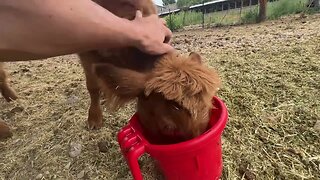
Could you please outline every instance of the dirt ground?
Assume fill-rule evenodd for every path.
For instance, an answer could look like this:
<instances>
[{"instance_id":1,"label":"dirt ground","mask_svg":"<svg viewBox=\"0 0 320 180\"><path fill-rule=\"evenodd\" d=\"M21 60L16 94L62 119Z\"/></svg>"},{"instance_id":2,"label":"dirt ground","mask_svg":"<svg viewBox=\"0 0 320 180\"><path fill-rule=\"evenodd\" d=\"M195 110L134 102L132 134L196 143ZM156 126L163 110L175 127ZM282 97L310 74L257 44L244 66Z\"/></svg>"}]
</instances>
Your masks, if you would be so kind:
<instances>
[{"instance_id":1,"label":"dirt ground","mask_svg":"<svg viewBox=\"0 0 320 180\"><path fill-rule=\"evenodd\" d=\"M230 114L229 121L223 135L223 151L224 169L222 179L291 179L320 179L320 133L319 129L320 109L320 14L303 17L297 15L259 24L214 28L204 30L200 29L186 30L175 33L174 38L175 46L185 52L190 51L200 52L208 65L217 68L223 81L223 87L217 96L225 101ZM14 134L12 138L0 143L0 179L17 179L21 180L32 179L132 179L127 166L119 150L116 134L120 128L124 126L134 112L134 106L131 105L114 114L104 113L105 123L103 129L96 131L87 131L86 122L89 97L86 90L83 71L75 55L52 58L45 61L7 63L13 86L19 94L20 99L12 104L0 99L0 118L11 126ZM146 179L158 179L151 161L146 155L140 162ZM74 143L81 146L81 153L74 158L69 155L70 145ZM101 141L106 141L107 153L100 153L96 144Z\"/></svg>"}]
</instances>

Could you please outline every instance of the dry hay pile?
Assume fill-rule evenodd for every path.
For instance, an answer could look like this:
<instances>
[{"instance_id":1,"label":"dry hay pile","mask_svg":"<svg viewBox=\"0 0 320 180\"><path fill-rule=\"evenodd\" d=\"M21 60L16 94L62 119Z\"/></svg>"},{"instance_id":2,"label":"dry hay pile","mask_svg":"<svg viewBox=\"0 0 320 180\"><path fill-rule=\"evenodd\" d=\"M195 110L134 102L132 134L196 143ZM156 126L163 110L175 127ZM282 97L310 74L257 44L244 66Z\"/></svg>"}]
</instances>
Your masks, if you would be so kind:
<instances>
[{"instance_id":1,"label":"dry hay pile","mask_svg":"<svg viewBox=\"0 0 320 180\"><path fill-rule=\"evenodd\" d=\"M207 30L191 30L177 33L174 38L175 46L183 50L199 51L206 57L208 64L218 68L224 83L219 95L226 103L231 115L223 136L224 179L320 179L320 133L315 126L320 120L320 60L320 15L313 15L306 18L295 16L256 25L247 25L235 27L225 27ZM89 98L85 87L84 76L76 56L62 56L47 61L21 62L8 64L11 73L13 86L18 91L20 98L18 102L7 104L1 98L0 105L0 118L6 121L14 130L14 136L10 139L0 143L0 179L130 179L131 175L120 153L116 138L116 134L134 112L133 105L113 114L105 113L105 126L101 130L92 132L85 128ZM155 179L156 175L149 158L144 157L141 162L146 179ZM104 140L107 153L99 153L97 143ZM81 147L81 152L73 151L70 158L70 144Z\"/></svg>"}]
</instances>

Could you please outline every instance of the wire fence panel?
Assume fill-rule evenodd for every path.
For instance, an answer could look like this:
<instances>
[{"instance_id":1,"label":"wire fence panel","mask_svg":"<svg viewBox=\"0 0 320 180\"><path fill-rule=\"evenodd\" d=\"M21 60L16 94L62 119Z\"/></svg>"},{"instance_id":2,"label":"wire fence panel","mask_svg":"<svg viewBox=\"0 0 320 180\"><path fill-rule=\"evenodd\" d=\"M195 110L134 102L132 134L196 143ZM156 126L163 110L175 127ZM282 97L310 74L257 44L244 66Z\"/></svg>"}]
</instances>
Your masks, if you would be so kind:
<instances>
[{"instance_id":1,"label":"wire fence panel","mask_svg":"<svg viewBox=\"0 0 320 180\"><path fill-rule=\"evenodd\" d=\"M257 5L260 0L218 0L214 1L208 2L188 7L184 7L175 9L171 9L169 8L164 10L160 14L160 16L165 18L168 22L168 26L173 30L179 29L182 27L192 25L201 25L202 27L206 27L211 25L215 25L232 24L239 22L241 19L241 14L247 9L251 9L256 7L252 5Z\"/></svg>"},{"instance_id":2,"label":"wire fence panel","mask_svg":"<svg viewBox=\"0 0 320 180\"><path fill-rule=\"evenodd\" d=\"M161 18L162 17L166 19L168 25L171 30L176 30L186 26L195 25L202 27L208 27L226 25L231 25L252 22L256 22L259 12L259 0L213 0L215 1L205 2L199 4L187 7L178 8L174 8L170 7L162 10L159 14ZM305 8L305 3L309 0L268 0L268 17L272 19L280 16L284 14L297 13L303 11Z\"/></svg>"}]
</instances>

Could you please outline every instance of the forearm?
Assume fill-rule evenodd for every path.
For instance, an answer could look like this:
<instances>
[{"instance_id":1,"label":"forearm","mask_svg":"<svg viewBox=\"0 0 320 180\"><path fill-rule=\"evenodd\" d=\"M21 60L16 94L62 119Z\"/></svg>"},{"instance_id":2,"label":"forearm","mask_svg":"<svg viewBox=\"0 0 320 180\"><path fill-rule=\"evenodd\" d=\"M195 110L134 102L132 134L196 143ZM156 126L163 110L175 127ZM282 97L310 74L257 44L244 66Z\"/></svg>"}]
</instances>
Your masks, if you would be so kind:
<instances>
[{"instance_id":1,"label":"forearm","mask_svg":"<svg viewBox=\"0 0 320 180\"><path fill-rule=\"evenodd\" d=\"M55 0L0 0L0 61L36 59L85 51L98 48L108 48L123 47L129 45L133 40L133 36L123 29L127 30L132 27L130 21L118 18L93 2L89 0L66 0L63 2Z\"/></svg>"}]
</instances>

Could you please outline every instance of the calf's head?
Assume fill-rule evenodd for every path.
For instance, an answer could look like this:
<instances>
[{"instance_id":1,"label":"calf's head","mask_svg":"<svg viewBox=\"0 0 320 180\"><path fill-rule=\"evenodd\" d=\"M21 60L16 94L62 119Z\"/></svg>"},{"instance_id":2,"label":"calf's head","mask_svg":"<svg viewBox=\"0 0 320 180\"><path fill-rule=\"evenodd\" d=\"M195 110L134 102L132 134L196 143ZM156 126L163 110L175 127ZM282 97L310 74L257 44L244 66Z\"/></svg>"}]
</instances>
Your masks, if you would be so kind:
<instances>
[{"instance_id":1,"label":"calf's head","mask_svg":"<svg viewBox=\"0 0 320 180\"><path fill-rule=\"evenodd\" d=\"M119 107L130 100L138 98L138 109L139 119L143 128L153 135L170 137L176 134L183 140L191 139L199 135L205 131L208 125L210 113L212 106L212 98L216 93L220 86L220 80L217 73L212 69L202 63L201 57L195 53L190 53L189 56L184 56L177 53L170 53L160 57L154 68L147 72L139 72L116 67L110 64L99 64L95 66L95 71L101 82L105 93L108 97L107 99L111 106Z\"/></svg>"}]
</instances>

